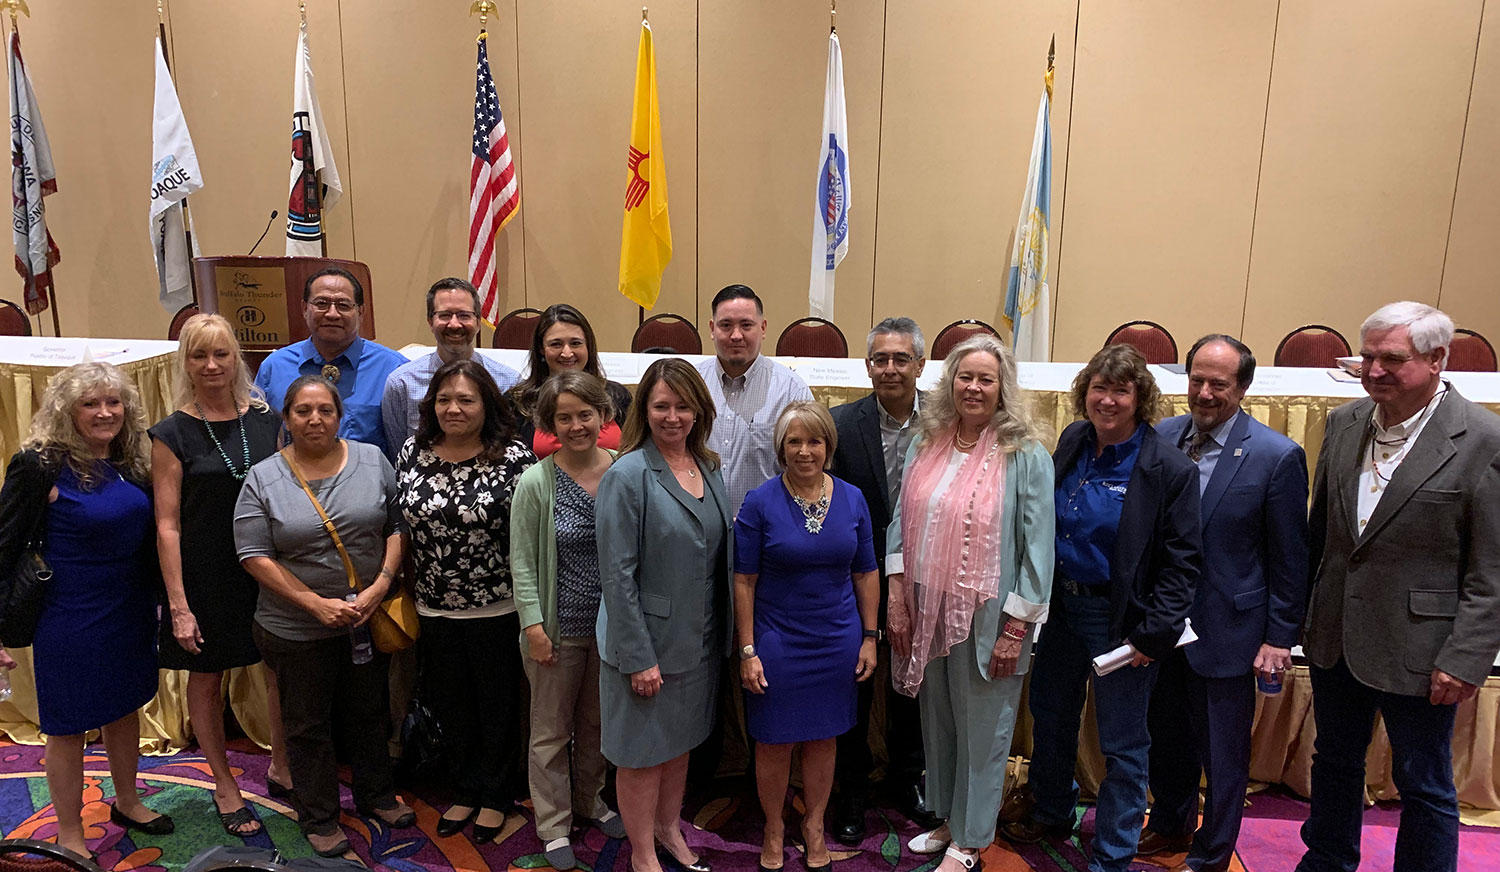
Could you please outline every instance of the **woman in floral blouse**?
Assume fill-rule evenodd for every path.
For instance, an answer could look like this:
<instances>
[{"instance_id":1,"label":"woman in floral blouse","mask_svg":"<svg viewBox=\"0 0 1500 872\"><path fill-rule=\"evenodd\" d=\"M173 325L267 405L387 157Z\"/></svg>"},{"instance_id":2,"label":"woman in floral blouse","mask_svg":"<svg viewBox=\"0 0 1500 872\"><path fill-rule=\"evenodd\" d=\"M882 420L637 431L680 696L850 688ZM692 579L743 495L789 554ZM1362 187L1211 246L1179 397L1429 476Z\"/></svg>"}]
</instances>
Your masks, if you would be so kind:
<instances>
[{"instance_id":1,"label":"woman in floral blouse","mask_svg":"<svg viewBox=\"0 0 1500 872\"><path fill-rule=\"evenodd\" d=\"M508 563L511 499L519 475L537 459L516 437L518 421L483 365L465 358L438 368L421 403L418 433L404 444L397 461L402 511L409 528L410 552L415 566L424 695L442 724L448 752L450 786L457 798L438 823L438 835L455 835L472 819L474 843L490 842L498 834L524 776L519 769L521 658L516 642L520 629Z\"/></svg>"}]
</instances>

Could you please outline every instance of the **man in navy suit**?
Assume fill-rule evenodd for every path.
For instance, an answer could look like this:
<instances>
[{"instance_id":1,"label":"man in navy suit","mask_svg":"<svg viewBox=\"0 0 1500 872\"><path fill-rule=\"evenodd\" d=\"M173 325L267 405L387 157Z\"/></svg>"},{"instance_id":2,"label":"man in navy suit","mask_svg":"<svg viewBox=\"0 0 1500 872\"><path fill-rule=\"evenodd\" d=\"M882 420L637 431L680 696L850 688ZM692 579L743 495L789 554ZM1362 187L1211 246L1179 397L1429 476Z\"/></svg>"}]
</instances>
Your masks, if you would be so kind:
<instances>
[{"instance_id":1,"label":"man in navy suit","mask_svg":"<svg viewBox=\"0 0 1500 872\"><path fill-rule=\"evenodd\" d=\"M911 318L882 319L868 334L866 364L874 392L858 400L831 409L839 437L831 473L860 489L869 508L880 575L880 626L884 628L886 601L885 545L887 528L898 501L907 449L916 433L919 401L917 382L925 363L925 346L921 329ZM922 790L924 759L919 710L914 699L887 691L885 734L889 760L885 782L897 808L929 830L941 823L927 811ZM866 837L865 814L873 759L868 743L869 719L874 696L873 681L859 684L857 727L837 739L836 778L839 790L834 817L834 836L844 845L857 846ZM889 648L881 642L880 660L889 663Z\"/></svg>"},{"instance_id":2,"label":"man in navy suit","mask_svg":"<svg viewBox=\"0 0 1500 872\"><path fill-rule=\"evenodd\" d=\"M1204 568L1189 617L1200 639L1166 657L1150 703L1150 785L1155 801L1140 843L1140 854L1188 851L1186 860L1174 870L1221 872L1229 867L1241 824L1250 760L1251 729L1255 708L1255 673L1270 679L1289 668L1305 609L1308 568L1308 477L1304 449L1255 420L1239 406L1254 376L1255 359L1249 348L1232 337L1214 333L1197 341L1187 355L1189 414L1167 419L1158 428L1163 439L1182 448L1199 467ZM1208 776L1202 824L1196 830L1200 771Z\"/></svg>"}]
</instances>

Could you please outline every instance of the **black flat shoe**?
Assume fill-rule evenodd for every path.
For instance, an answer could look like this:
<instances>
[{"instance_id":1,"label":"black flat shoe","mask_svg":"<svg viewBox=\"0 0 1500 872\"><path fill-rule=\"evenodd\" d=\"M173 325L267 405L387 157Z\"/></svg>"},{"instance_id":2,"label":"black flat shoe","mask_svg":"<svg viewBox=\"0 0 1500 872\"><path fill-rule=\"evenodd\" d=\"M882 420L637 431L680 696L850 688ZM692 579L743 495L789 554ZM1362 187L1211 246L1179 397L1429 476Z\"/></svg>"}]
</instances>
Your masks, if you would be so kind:
<instances>
[{"instance_id":1,"label":"black flat shoe","mask_svg":"<svg viewBox=\"0 0 1500 872\"><path fill-rule=\"evenodd\" d=\"M449 837L460 833L470 821L476 818L479 810L477 806L472 808L465 817L457 819L445 817L440 817L435 829L436 834L441 837Z\"/></svg>"},{"instance_id":2,"label":"black flat shoe","mask_svg":"<svg viewBox=\"0 0 1500 872\"><path fill-rule=\"evenodd\" d=\"M290 800L293 795L293 788L272 779L268 775L265 780L267 796L271 798Z\"/></svg>"},{"instance_id":3,"label":"black flat shoe","mask_svg":"<svg viewBox=\"0 0 1500 872\"><path fill-rule=\"evenodd\" d=\"M175 829L174 821L167 815L161 814L147 821L137 821L127 816L115 806L111 805L110 812L110 821L128 830L136 830L151 835L159 836L171 834Z\"/></svg>"},{"instance_id":4,"label":"black flat shoe","mask_svg":"<svg viewBox=\"0 0 1500 872\"><path fill-rule=\"evenodd\" d=\"M664 847L658 844L655 849L659 861L665 866L675 869L679 869L685 872L712 872L711 864L700 855L696 862L686 863L677 859Z\"/></svg>"},{"instance_id":5,"label":"black flat shoe","mask_svg":"<svg viewBox=\"0 0 1500 872\"><path fill-rule=\"evenodd\" d=\"M803 865L806 872L831 872L833 866L833 862L831 856L827 863L818 866L814 866L808 863L804 855L803 861Z\"/></svg>"},{"instance_id":6,"label":"black flat shoe","mask_svg":"<svg viewBox=\"0 0 1500 872\"><path fill-rule=\"evenodd\" d=\"M471 841L478 846L492 842L499 834L503 828L504 824L492 827L480 825L476 823L473 826Z\"/></svg>"}]
</instances>

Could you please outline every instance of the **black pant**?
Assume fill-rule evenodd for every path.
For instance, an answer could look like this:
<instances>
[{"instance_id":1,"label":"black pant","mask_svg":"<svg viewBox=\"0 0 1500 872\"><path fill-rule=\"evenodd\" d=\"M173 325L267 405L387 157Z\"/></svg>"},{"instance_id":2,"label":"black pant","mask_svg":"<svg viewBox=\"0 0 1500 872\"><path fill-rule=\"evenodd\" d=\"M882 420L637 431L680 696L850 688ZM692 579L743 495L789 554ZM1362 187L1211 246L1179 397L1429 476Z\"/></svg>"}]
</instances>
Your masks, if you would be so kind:
<instances>
[{"instance_id":1,"label":"black pant","mask_svg":"<svg viewBox=\"0 0 1500 872\"><path fill-rule=\"evenodd\" d=\"M277 677L289 763L295 788L294 805L304 834L333 835L339 831L338 767L334 738L335 719L340 727L340 740L350 756L353 795L357 809L391 808L395 801L394 781L387 745L388 723L387 680L388 656L377 651L369 664L354 665L348 634L316 641L293 641L271 634L256 623L253 636L264 659Z\"/></svg>"},{"instance_id":2,"label":"black pant","mask_svg":"<svg viewBox=\"0 0 1500 872\"><path fill-rule=\"evenodd\" d=\"M1222 872L1230 867L1242 822L1251 755L1251 733L1255 710L1255 680L1252 673L1230 678L1208 678L1195 673L1181 649L1165 658L1151 698L1148 723L1151 736L1150 786L1154 799L1147 828L1169 838L1194 833L1188 859L1199 872ZM1200 775L1207 774L1206 800L1201 825L1198 825Z\"/></svg>"},{"instance_id":3,"label":"black pant","mask_svg":"<svg viewBox=\"0 0 1500 872\"><path fill-rule=\"evenodd\" d=\"M925 766L919 706L914 698L895 692L887 679L882 684L885 703L885 743L888 759L885 783L896 790L920 783ZM835 778L839 788L841 802L863 804L868 801L871 773L874 763L868 737L877 678L858 683L857 722L855 728L837 738ZM882 642L878 650L879 658L889 664L890 648Z\"/></svg>"},{"instance_id":4,"label":"black pant","mask_svg":"<svg viewBox=\"0 0 1500 872\"><path fill-rule=\"evenodd\" d=\"M520 704L520 687L524 680L519 645L519 616L514 613L495 617L466 619L422 616L420 641L423 697L436 715L442 732L450 786L458 804L503 810L509 807L525 784L524 745L520 724L525 715Z\"/></svg>"}]
</instances>

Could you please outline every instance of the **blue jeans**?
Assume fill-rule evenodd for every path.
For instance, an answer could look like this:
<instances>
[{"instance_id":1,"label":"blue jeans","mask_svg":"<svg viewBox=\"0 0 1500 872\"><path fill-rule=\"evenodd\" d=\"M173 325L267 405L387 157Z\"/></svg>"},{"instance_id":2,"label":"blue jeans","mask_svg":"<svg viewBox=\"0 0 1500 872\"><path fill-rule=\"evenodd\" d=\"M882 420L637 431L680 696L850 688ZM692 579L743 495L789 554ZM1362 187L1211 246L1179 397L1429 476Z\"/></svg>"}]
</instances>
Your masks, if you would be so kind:
<instances>
[{"instance_id":1,"label":"blue jeans","mask_svg":"<svg viewBox=\"0 0 1500 872\"><path fill-rule=\"evenodd\" d=\"M1452 775L1451 746L1457 705L1432 705L1427 698L1380 692L1361 683L1341 660L1331 668L1310 667L1317 734L1311 774L1311 811L1300 832L1307 849L1296 872L1355 872L1359 865L1367 751L1377 711L1383 716L1393 753L1393 779L1401 795L1402 808L1394 852L1394 872L1455 872L1457 865L1459 822L1457 797Z\"/></svg>"},{"instance_id":2,"label":"blue jeans","mask_svg":"<svg viewBox=\"0 0 1500 872\"><path fill-rule=\"evenodd\" d=\"M1064 594L1054 602L1051 618L1042 630L1032 670L1029 707L1033 718L1033 756L1028 776L1035 798L1034 819L1053 826L1073 823L1079 790L1074 778L1081 715L1092 670L1091 659L1112 649L1109 637L1110 599ZM1135 858L1146 808L1150 739L1147 723L1150 696L1159 666L1155 662L1141 667L1126 666L1104 677L1094 676L1097 729L1107 768L1097 799L1091 872L1124 872Z\"/></svg>"}]
</instances>

